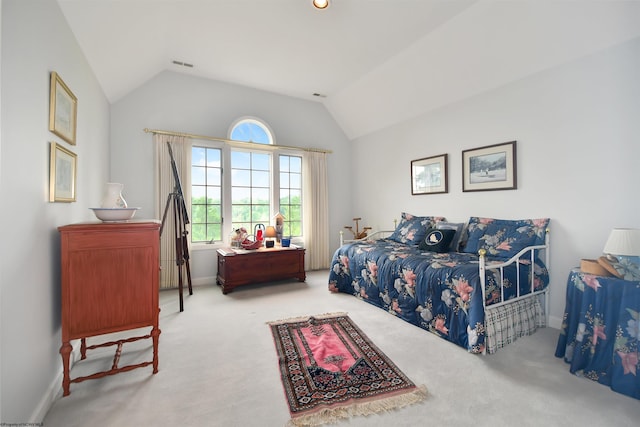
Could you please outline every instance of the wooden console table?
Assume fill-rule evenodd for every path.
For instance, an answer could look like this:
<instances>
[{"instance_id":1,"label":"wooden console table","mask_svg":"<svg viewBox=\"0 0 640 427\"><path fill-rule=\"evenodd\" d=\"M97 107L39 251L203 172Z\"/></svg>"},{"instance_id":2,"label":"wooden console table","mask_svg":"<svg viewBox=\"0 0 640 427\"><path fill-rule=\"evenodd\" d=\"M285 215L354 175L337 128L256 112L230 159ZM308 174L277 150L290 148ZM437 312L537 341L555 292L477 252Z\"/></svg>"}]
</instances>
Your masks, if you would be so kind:
<instances>
[{"instance_id":1,"label":"wooden console table","mask_svg":"<svg viewBox=\"0 0 640 427\"><path fill-rule=\"evenodd\" d=\"M107 223L81 223L58 227L61 238L61 277L62 345L60 349L63 363L63 396L70 395L70 383L103 377L153 364L153 374L158 373L159 309L159 221L131 221ZM111 369L86 376L71 379L69 365L72 348L70 340L81 339L81 359L86 359L86 350L108 346L118 346ZM153 341L153 359L136 365L118 366L123 344L150 337ZM90 346L86 346L86 338L111 333L151 326L150 334Z\"/></svg>"},{"instance_id":2,"label":"wooden console table","mask_svg":"<svg viewBox=\"0 0 640 427\"><path fill-rule=\"evenodd\" d=\"M217 254L218 259L217 282L222 288L223 294L229 293L236 287L253 283L260 283L291 278L296 278L301 282L306 281L306 274L304 268L304 261L305 249L294 247L283 248L279 247L269 248L262 247L256 250L235 250L228 248L218 249Z\"/></svg>"}]
</instances>

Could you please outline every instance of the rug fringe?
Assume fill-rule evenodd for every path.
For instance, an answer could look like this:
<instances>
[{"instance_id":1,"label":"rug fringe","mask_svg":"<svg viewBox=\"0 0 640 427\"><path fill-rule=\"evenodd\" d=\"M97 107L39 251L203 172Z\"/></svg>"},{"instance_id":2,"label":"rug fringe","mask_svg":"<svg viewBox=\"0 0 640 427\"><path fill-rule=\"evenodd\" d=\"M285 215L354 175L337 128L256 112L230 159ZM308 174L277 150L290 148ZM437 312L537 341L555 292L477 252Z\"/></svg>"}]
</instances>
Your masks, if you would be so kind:
<instances>
[{"instance_id":1,"label":"rug fringe","mask_svg":"<svg viewBox=\"0 0 640 427\"><path fill-rule=\"evenodd\" d=\"M346 312L335 312L331 313L327 313L315 315L308 315L302 316L283 319L272 321L267 321L266 324L269 325L275 325L284 323L305 321L313 317L314 318L322 319L334 317L345 316L349 314Z\"/></svg>"},{"instance_id":2,"label":"rug fringe","mask_svg":"<svg viewBox=\"0 0 640 427\"><path fill-rule=\"evenodd\" d=\"M349 418L355 416L366 416L383 412L387 412L420 402L426 399L428 395L427 386L421 385L411 392L372 401L357 403L351 405L334 408L326 408L314 413L290 419L285 427L306 427L317 426L328 423L334 423L342 419Z\"/></svg>"}]
</instances>

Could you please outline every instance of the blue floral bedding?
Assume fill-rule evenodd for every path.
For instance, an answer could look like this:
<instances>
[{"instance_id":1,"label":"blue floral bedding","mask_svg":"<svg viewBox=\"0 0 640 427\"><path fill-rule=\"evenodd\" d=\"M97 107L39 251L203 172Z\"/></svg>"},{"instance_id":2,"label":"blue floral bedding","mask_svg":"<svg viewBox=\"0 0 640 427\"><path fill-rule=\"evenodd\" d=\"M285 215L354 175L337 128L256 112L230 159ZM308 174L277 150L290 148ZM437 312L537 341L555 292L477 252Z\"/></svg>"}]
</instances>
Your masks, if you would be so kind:
<instances>
[{"instance_id":1,"label":"blue floral bedding","mask_svg":"<svg viewBox=\"0 0 640 427\"><path fill-rule=\"evenodd\" d=\"M329 291L349 293L410 323L434 333L474 353L482 353L485 343L485 316L479 274L479 260L477 254L461 252L423 252L417 246L390 239L350 242L339 248L334 254L329 276ZM499 271L487 268L486 287L487 305L500 300ZM530 256L520 258L520 292L523 296L531 291ZM505 269L505 300L516 297L516 272L515 264ZM549 283L547 268L536 257L535 268L534 290L543 290ZM487 256L487 264L506 259Z\"/></svg>"}]
</instances>

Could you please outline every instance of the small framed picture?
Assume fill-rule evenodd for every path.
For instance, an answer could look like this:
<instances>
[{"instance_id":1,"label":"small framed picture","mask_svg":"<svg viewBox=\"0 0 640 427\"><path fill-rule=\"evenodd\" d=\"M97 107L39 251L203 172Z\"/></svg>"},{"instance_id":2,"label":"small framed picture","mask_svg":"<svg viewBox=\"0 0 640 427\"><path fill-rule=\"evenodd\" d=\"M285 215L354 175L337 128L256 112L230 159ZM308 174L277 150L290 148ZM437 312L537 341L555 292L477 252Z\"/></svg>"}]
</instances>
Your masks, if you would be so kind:
<instances>
[{"instance_id":1,"label":"small framed picture","mask_svg":"<svg viewBox=\"0 0 640 427\"><path fill-rule=\"evenodd\" d=\"M503 143L462 151L463 188L463 192L517 189L516 159L516 141Z\"/></svg>"},{"instance_id":2,"label":"small framed picture","mask_svg":"<svg viewBox=\"0 0 640 427\"><path fill-rule=\"evenodd\" d=\"M414 195L448 193L447 172L447 168L448 154L419 159L411 161L411 194Z\"/></svg>"},{"instance_id":3,"label":"small framed picture","mask_svg":"<svg viewBox=\"0 0 640 427\"><path fill-rule=\"evenodd\" d=\"M50 166L50 181L49 202L76 202L76 196L77 155L59 144L51 141Z\"/></svg>"},{"instance_id":4,"label":"small framed picture","mask_svg":"<svg viewBox=\"0 0 640 427\"><path fill-rule=\"evenodd\" d=\"M56 72L52 72L50 84L50 107L49 130L63 139L71 145L76 145L76 129L77 107L77 99L68 87Z\"/></svg>"}]
</instances>

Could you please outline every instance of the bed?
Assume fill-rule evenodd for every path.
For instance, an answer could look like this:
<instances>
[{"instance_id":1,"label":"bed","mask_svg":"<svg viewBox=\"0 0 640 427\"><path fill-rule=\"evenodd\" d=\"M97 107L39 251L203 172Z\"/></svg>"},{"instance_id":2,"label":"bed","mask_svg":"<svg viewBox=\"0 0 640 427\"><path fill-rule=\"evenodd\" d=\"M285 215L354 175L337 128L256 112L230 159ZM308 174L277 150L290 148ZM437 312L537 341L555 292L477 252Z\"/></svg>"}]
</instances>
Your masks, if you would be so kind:
<instances>
[{"instance_id":1,"label":"bed","mask_svg":"<svg viewBox=\"0 0 640 427\"><path fill-rule=\"evenodd\" d=\"M350 294L412 324L435 334L474 353L492 353L520 337L532 334L537 328L546 326L546 315L548 311L549 219L504 220L491 218L471 217L466 224L447 222L444 217L420 216L405 213L395 230L378 232L363 239L345 242L336 250L331 263L328 284L330 292Z\"/></svg>"}]
</instances>

